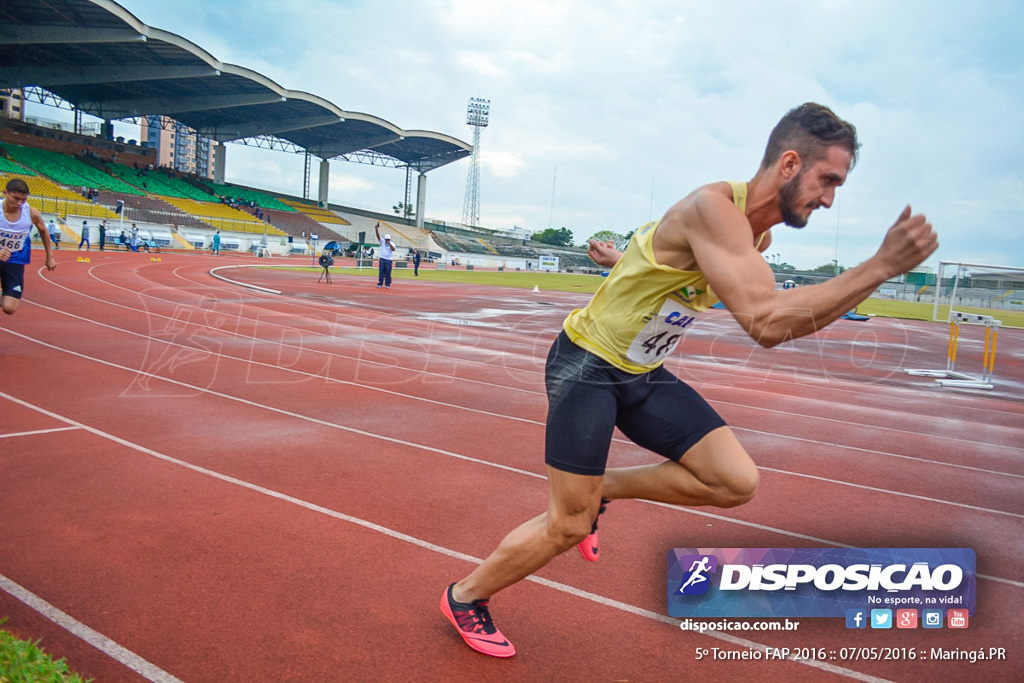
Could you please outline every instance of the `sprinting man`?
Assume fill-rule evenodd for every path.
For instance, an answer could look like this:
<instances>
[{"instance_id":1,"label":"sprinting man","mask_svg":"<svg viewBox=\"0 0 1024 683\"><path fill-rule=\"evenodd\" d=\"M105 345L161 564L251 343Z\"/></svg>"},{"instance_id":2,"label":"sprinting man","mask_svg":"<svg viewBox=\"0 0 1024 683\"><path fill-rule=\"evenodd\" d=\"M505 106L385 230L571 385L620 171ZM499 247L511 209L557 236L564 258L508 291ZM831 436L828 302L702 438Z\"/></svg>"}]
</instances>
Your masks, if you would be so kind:
<instances>
[{"instance_id":1,"label":"sprinting man","mask_svg":"<svg viewBox=\"0 0 1024 683\"><path fill-rule=\"evenodd\" d=\"M441 609L471 649L497 657L512 657L516 649L494 624L489 612L489 597L544 567L554 557L575 545L591 562L600 558L596 519L609 500L635 498L689 506L733 507L751 500L758 486L758 469L726 423L697 392L666 370L662 363L702 312L721 300L749 335L765 348L816 332L868 297L881 283L918 265L938 248L937 236L925 218L904 207L874 256L825 283L776 291L773 273L761 253L771 245L770 227L780 223L803 228L814 210L830 206L856 160L859 145L854 127L820 104L807 103L788 112L772 131L759 169L749 182L716 182L698 188L671 207L659 221L639 228L622 254L606 243L592 242L590 253L596 262L615 267L587 306L570 313L547 358L546 379L549 406L545 445L549 495L548 510L511 531L484 562L442 594ZM666 458L661 463L605 470L610 441L616 426L632 441Z\"/></svg>"},{"instance_id":2,"label":"sprinting man","mask_svg":"<svg viewBox=\"0 0 1024 683\"><path fill-rule=\"evenodd\" d=\"M51 271L55 270L56 264L49 233L38 210L30 206L27 202L30 191L26 182L19 178L12 178L7 182L3 203L3 215L0 219L0 293L0 306L5 314L12 315L16 312L23 294L25 264L30 264L31 254L30 232L33 225L37 228L46 253L46 268Z\"/></svg>"}]
</instances>

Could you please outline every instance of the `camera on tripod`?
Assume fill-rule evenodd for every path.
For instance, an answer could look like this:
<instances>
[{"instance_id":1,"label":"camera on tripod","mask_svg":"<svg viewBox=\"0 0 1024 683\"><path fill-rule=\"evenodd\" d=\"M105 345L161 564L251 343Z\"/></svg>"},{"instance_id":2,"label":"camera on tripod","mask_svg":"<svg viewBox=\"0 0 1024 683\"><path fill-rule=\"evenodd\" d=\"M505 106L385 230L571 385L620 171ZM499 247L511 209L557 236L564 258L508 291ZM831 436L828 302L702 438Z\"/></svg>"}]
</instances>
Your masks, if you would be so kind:
<instances>
[{"instance_id":1,"label":"camera on tripod","mask_svg":"<svg viewBox=\"0 0 1024 683\"><path fill-rule=\"evenodd\" d=\"M328 284L331 284L331 279L329 269L334 263L334 258L329 254L323 252L318 259L318 263L324 269L319 278L318 283L325 279Z\"/></svg>"}]
</instances>

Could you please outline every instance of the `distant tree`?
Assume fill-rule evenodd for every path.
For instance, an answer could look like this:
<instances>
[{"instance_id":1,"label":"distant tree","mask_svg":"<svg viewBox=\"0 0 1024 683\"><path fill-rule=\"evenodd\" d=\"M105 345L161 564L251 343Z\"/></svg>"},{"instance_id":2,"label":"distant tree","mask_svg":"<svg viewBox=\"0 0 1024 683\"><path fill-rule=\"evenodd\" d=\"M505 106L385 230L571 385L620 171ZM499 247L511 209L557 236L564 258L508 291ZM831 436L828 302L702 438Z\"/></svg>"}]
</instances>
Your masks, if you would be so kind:
<instances>
[{"instance_id":1,"label":"distant tree","mask_svg":"<svg viewBox=\"0 0 1024 683\"><path fill-rule=\"evenodd\" d=\"M397 215L401 215L408 219L411 218L414 213L414 208L412 205L408 205L403 202L399 202L399 203L393 206L393 212Z\"/></svg>"},{"instance_id":2,"label":"distant tree","mask_svg":"<svg viewBox=\"0 0 1024 683\"><path fill-rule=\"evenodd\" d=\"M610 230L602 230L593 234L588 240L593 240L604 241L621 239L622 235Z\"/></svg>"},{"instance_id":3,"label":"distant tree","mask_svg":"<svg viewBox=\"0 0 1024 683\"><path fill-rule=\"evenodd\" d=\"M567 228L563 227L558 229L550 228L538 232L531 235L531 239L535 241L556 246L562 246L569 247L573 245L573 233Z\"/></svg>"},{"instance_id":4,"label":"distant tree","mask_svg":"<svg viewBox=\"0 0 1024 683\"><path fill-rule=\"evenodd\" d=\"M632 235L633 231L625 235L608 230L602 230L591 236L587 241L594 240L605 242L610 240L614 242L616 248L623 251Z\"/></svg>"},{"instance_id":5,"label":"distant tree","mask_svg":"<svg viewBox=\"0 0 1024 683\"><path fill-rule=\"evenodd\" d=\"M838 272L843 272L846 268L840 265L838 266L833 261L819 266L810 271L812 273L824 275L834 275Z\"/></svg>"}]
</instances>

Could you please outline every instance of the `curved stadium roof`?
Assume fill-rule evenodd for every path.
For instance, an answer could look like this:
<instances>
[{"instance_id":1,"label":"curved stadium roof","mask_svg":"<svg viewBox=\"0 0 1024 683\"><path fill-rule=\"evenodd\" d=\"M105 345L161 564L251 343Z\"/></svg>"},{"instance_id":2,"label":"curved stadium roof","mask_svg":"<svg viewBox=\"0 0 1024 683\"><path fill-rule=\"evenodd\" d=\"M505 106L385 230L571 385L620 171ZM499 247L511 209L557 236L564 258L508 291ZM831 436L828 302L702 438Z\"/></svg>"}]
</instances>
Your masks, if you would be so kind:
<instances>
[{"instance_id":1,"label":"curved stadium roof","mask_svg":"<svg viewBox=\"0 0 1024 683\"><path fill-rule=\"evenodd\" d=\"M201 135L220 142L265 136L280 138L324 160L352 154L380 155L424 173L471 154L472 146L446 134L420 130L406 131L380 117L344 110L316 95L287 89L247 68L219 61L201 47L176 34L148 26L112 0L4 0L0 5L0 88L42 87L88 114L110 120L164 114L194 129Z\"/></svg>"}]
</instances>

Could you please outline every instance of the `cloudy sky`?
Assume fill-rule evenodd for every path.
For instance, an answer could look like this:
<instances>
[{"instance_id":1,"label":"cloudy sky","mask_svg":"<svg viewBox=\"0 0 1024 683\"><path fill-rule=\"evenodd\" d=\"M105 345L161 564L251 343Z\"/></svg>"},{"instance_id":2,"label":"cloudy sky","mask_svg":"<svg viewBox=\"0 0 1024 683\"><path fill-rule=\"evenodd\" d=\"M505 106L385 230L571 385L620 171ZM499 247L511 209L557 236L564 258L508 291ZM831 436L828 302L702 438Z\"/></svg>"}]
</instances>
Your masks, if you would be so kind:
<instances>
[{"instance_id":1,"label":"cloudy sky","mask_svg":"<svg viewBox=\"0 0 1024 683\"><path fill-rule=\"evenodd\" d=\"M850 267L870 256L905 203L928 216L940 234L938 259L1024 267L1024 5L1016 1L818 0L709 2L705 0L245 0L121 0L121 4L145 24L183 35L223 61L257 70L286 88L314 93L347 110L375 114L403 128L439 131L471 142L464 109L470 96L491 99L491 125L481 133L481 224L497 228L569 227L580 243L598 230L627 231L657 216L698 185L721 179L749 179L757 169L770 128L790 107L809 100L824 103L857 126L862 143L861 158L831 210L819 210L803 231L778 226L771 251L795 266L813 268L833 260ZM385 211L404 197L404 171L336 161L331 164L330 201ZM302 194L302 155L228 145L228 181ZM461 220L469 161L464 159L428 174L427 219Z\"/></svg>"}]
</instances>

